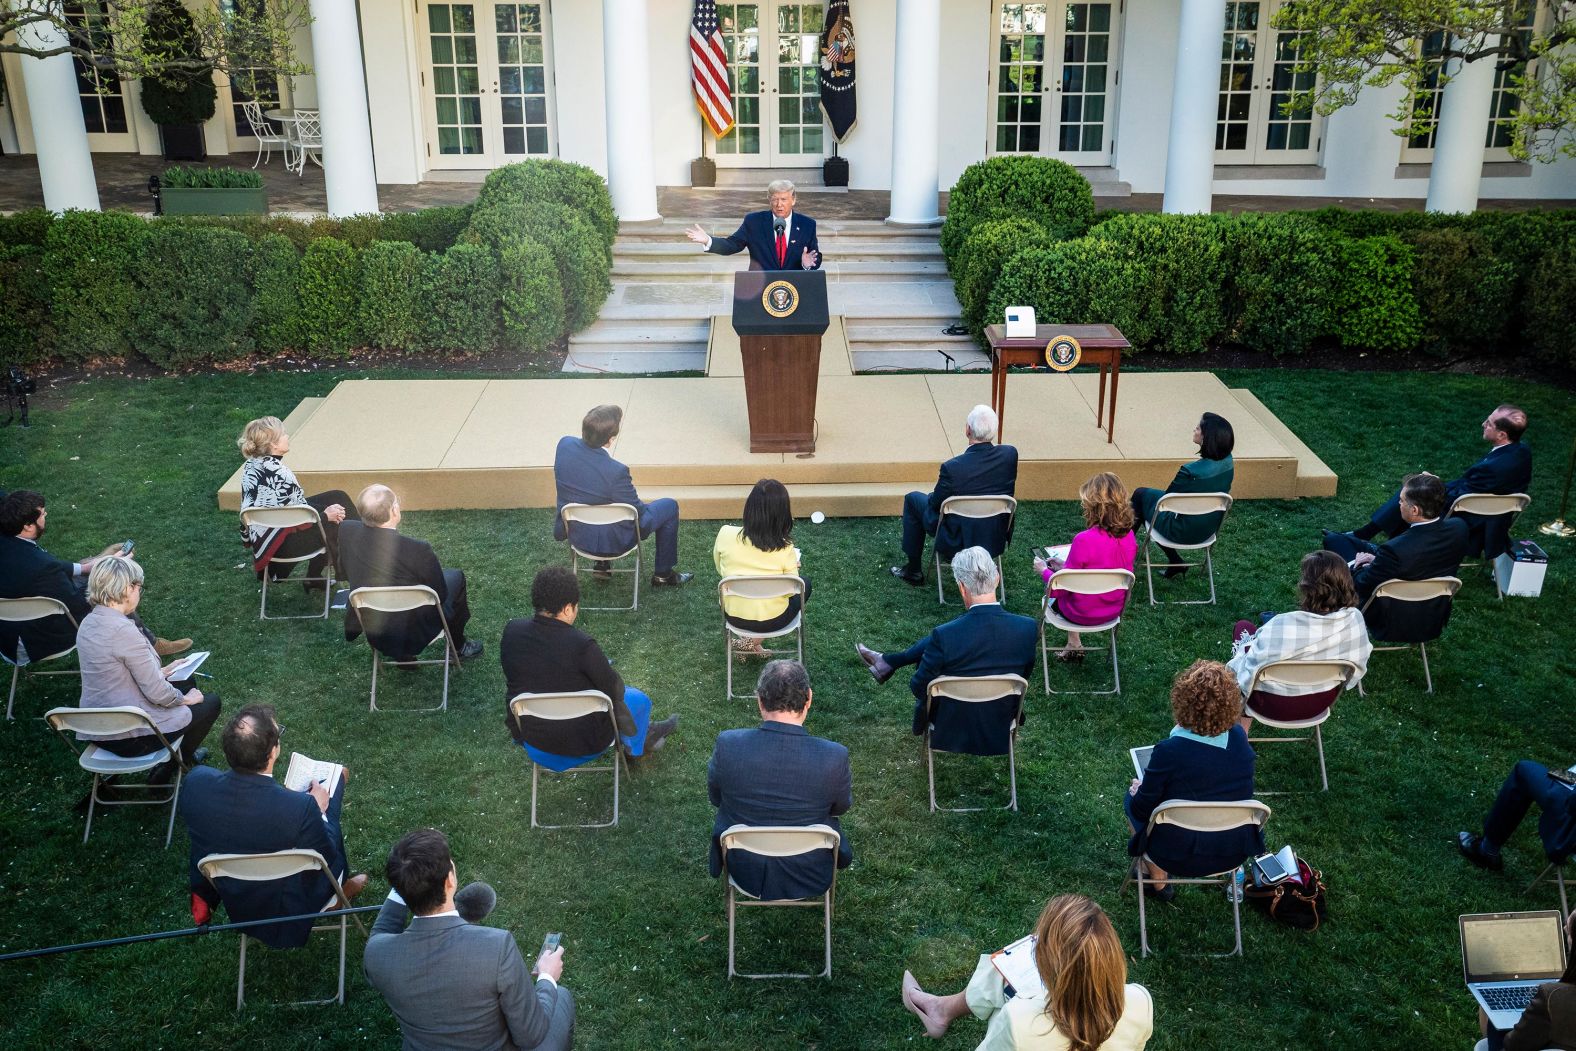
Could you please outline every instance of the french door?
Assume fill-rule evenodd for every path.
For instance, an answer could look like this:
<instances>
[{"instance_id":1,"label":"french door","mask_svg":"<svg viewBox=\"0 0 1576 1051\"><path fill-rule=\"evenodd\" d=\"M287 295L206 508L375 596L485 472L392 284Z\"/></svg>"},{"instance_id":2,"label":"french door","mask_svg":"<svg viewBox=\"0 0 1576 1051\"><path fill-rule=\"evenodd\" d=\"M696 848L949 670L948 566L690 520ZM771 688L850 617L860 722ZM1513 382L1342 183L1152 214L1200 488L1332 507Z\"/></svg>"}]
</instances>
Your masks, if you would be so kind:
<instances>
[{"instance_id":1,"label":"french door","mask_svg":"<svg viewBox=\"0 0 1576 1051\"><path fill-rule=\"evenodd\" d=\"M544 2L507 2L503 0L470 0L466 2L433 2L421 4L423 113L427 166L434 169L467 169L490 168L531 157L553 156L556 150L548 3Z\"/></svg>"},{"instance_id":2,"label":"french door","mask_svg":"<svg viewBox=\"0 0 1576 1051\"><path fill-rule=\"evenodd\" d=\"M1055 157L1077 165L1098 166L1109 164L1114 143L1113 110L1122 5L1118 1L1013 3L996 0L992 10L993 36L992 101L989 117L989 152L993 154L1034 154Z\"/></svg>"},{"instance_id":3,"label":"french door","mask_svg":"<svg viewBox=\"0 0 1576 1051\"><path fill-rule=\"evenodd\" d=\"M831 133L823 125L818 78L820 58L819 39L824 25L825 1L793 2L786 0L760 0L752 3L718 3L719 27L728 61L736 124L726 137L712 140L716 162L723 167L801 167L819 165L824 158Z\"/></svg>"},{"instance_id":4,"label":"french door","mask_svg":"<svg viewBox=\"0 0 1576 1051\"><path fill-rule=\"evenodd\" d=\"M1311 106L1289 113L1284 109L1293 92L1312 91L1316 74L1295 70L1300 50L1298 33L1275 29L1270 22L1281 0L1232 0L1226 3L1226 26L1222 46L1222 60L1216 134L1216 162L1228 164L1265 164L1318 163L1323 121Z\"/></svg>"},{"instance_id":5,"label":"french door","mask_svg":"<svg viewBox=\"0 0 1576 1051\"><path fill-rule=\"evenodd\" d=\"M128 110L127 86L114 69L73 55L76 84L90 149L96 152L135 152L138 148L134 125ZM102 47L107 51L113 46L112 29L107 12L100 6L69 3L63 9L66 20L77 34L88 39L94 48Z\"/></svg>"}]
</instances>

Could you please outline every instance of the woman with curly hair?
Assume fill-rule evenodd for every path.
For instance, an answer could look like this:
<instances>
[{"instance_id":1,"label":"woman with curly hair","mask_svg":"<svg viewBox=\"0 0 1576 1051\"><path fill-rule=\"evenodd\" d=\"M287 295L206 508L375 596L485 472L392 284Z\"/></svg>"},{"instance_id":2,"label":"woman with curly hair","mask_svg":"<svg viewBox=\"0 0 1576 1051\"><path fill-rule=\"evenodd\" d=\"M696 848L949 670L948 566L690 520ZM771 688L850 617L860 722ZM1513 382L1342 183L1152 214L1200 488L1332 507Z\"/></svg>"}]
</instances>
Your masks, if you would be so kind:
<instances>
[{"instance_id":1,"label":"woman with curly hair","mask_svg":"<svg viewBox=\"0 0 1576 1051\"><path fill-rule=\"evenodd\" d=\"M1133 571L1137 548L1134 530L1135 519L1128 494L1118 477L1111 473L1099 473L1085 482L1079 492L1082 512L1087 528L1073 538L1064 562L1048 561L1040 556L1034 559L1034 569L1047 583L1058 569L1118 569ZM1057 612L1069 622L1088 625L1104 623L1120 615L1127 595L1126 589L1099 594L1080 594L1052 588L1047 596ZM1078 633L1069 631L1066 645L1057 656L1060 661L1079 661L1083 660L1083 647Z\"/></svg>"},{"instance_id":2,"label":"woman with curly hair","mask_svg":"<svg viewBox=\"0 0 1576 1051\"><path fill-rule=\"evenodd\" d=\"M1154 748L1142 779L1134 779L1123 802L1133 831L1128 853L1136 859L1148 854L1145 892L1168 902L1175 896L1175 888L1166 884L1170 872L1182 877L1208 876L1227 870L1264 849L1261 830L1251 825L1220 832L1194 832L1170 825L1159 826L1151 837L1145 833L1153 811L1167 800L1236 801L1254 796L1254 753L1239 721L1242 699L1233 672L1220 662L1197 660L1175 678L1170 697L1176 726Z\"/></svg>"},{"instance_id":3,"label":"woman with curly hair","mask_svg":"<svg viewBox=\"0 0 1576 1051\"><path fill-rule=\"evenodd\" d=\"M1315 718L1331 706L1341 691L1341 686L1316 691L1271 681L1252 691L1254 677L1264 665L1285 660L1351 660L1358 668L1346 689L1354 688L1365 673L1372 646L1348 565L1336 553L1321 549L1302 558L1298 588L1300 609L1276 615L1257 628L1249 620L1238 621L1233 630L1234 650L1229 665L1249 706L1270 719L1292 721ZM1251 729L1252 719L1243 715L1243 729Z\"/></svg>"},{"instance_id":4,"label":"woman with curly hair","mask_svg":"<svg viewBox=\"0 0 1576 1051\"><path fill-rule=\"evenodd\" d=\"M903 975L903 1003L922 1020L928 1037L941 1038L953 1020L971 1013L989 1024L977 1051L1142 1051L1153 1031L1153 1002L1143 985L1127 983L1125 954L1110 919L1097 904L1083 895L1065 894L1050 899L1035 927L1034 962L1043 989L1011 991L988 955L982 955L965 990L944 997L924 992L909 971Z\"/></svg>"}]
</instances>

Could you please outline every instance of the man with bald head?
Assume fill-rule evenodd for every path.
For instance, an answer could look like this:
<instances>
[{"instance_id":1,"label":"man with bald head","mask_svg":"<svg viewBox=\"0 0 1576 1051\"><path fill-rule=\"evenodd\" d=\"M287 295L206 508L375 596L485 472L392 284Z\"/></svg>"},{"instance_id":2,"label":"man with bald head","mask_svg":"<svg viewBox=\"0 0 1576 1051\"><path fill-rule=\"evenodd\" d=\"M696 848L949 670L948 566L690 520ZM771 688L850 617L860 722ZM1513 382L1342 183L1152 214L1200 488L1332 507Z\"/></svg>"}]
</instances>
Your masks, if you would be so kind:
<instances>
[{"instance_id":1,"label":"man with bald head","mask_svg":"<svg viewBox=\"0 0 1576 1051\"><path fill-rule=\"evenodd\" d=\"M467 639L464 631L470 617L464 572L443 568L429 543L401 535L398 530L402 515L399 499L389 487L376 483L364 489L355 500L361 522L347 521L340 527L340 572L348 579L349 587L404 586L422 585L433 589L442 604L443 618L431 606L401 614L379 614L378 623L365 627L379 652L398 662L412 661L436 639L446 622L461 659L479 656L484 649L480 639ZM354 609L346 609L345 632L347 640L354 640L363 632L363 625Z\"/></svg>"}]
</instances>

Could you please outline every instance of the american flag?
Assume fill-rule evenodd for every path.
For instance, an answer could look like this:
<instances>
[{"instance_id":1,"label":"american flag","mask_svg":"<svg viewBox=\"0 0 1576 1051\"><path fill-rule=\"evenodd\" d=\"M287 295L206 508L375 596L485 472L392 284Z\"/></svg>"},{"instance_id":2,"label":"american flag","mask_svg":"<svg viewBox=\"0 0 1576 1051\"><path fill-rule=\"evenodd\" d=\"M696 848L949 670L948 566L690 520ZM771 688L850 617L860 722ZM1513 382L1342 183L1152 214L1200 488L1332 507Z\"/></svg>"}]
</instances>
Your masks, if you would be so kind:
<instances>
[{"instance_id":1,"label":"american flag","mask_svg":"<svg viewBox=\"0 0 1576 1051\"><path fill-rule=\"evenodd\" d=\"M735 125L728 73L728 63L719 29L719 20L715 0L695 0L690 36L692 84L698 107L705 121L717 137L725 136Z\"/></svg>"}]
</instances>

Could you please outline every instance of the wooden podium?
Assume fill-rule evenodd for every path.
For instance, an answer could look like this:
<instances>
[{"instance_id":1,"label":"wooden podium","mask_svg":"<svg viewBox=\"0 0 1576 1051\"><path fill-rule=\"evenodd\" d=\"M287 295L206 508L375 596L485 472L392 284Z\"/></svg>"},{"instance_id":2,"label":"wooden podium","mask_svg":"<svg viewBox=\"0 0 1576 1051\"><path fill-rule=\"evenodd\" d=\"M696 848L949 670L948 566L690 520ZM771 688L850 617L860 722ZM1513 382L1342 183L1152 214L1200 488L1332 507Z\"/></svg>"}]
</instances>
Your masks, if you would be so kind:
<instances>
[{"instance_id":1,"label":"wooden podium","mask_svg":"<svg viewBox=\"0 0 1576 1051\"><path fill-rule=\"evenodd\" d=\"M815 448L815 407L822 335L829 326L825 273L821 271L748 271L735 274L732 323L740 341L750 429L750 452L813 452Z\"/></svg>"}]
</instances>

